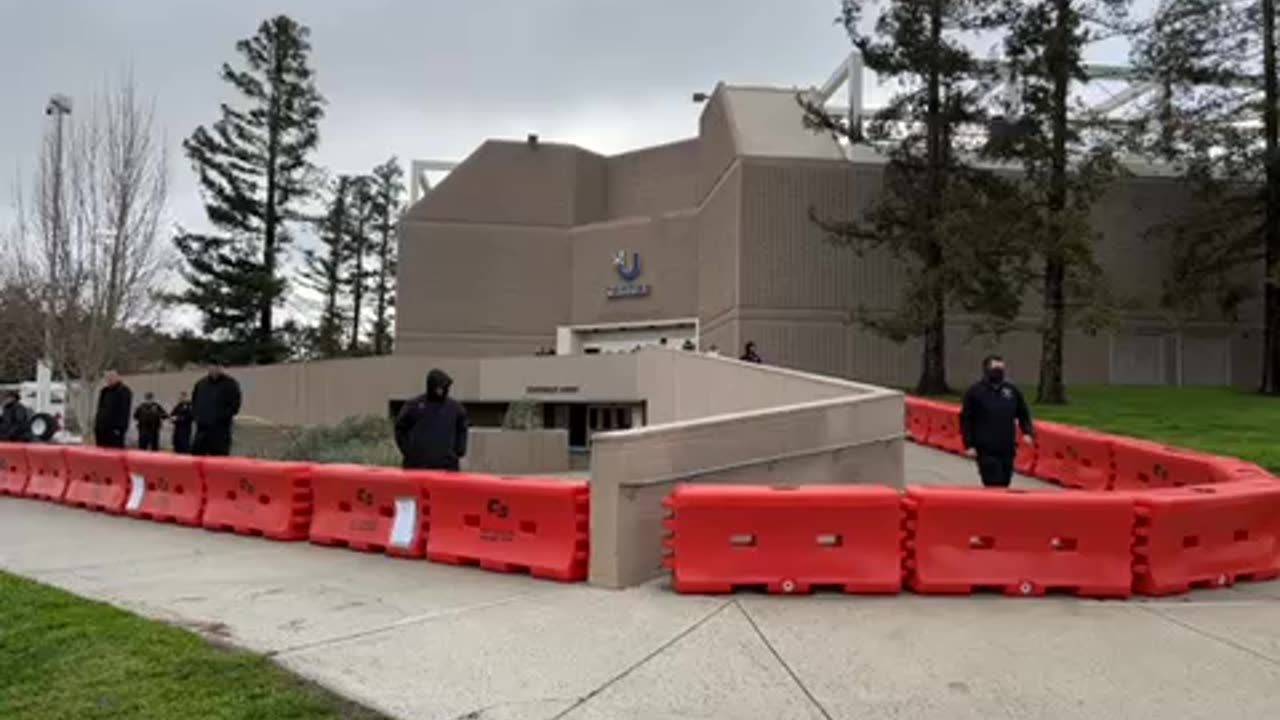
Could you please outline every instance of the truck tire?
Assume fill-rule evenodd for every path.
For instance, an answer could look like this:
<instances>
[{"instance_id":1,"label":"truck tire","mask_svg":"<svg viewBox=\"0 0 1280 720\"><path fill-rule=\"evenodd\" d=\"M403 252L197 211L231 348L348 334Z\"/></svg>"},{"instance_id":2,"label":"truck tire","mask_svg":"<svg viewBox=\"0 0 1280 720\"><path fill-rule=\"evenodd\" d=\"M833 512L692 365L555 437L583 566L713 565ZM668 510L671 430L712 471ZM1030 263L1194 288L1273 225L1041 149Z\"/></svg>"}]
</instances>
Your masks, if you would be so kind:
<instances>
[{"instance_id":1,"label":"truck tire","mask_svg":"<svg viewBox=\"0 0 1280 720\"><path fill-rule=\"evenodd\" d=\"M36 441L43 442L48 442L53 438L57 431L57 423L54 417L46 413L37 413L31 418L30 425L31 434Z\"/></svg>"}]
</instances>

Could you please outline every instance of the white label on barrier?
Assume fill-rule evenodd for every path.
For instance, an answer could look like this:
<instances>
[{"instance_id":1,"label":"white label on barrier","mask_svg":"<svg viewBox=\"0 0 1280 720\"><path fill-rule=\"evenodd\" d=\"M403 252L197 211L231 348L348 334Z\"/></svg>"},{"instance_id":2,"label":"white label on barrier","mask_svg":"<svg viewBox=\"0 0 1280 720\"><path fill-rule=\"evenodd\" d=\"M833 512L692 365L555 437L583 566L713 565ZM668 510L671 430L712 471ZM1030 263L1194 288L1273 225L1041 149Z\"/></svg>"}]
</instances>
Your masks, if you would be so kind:
<instances>
[{"instance_id":1,"label":"white label on barrier","mask_svg":"<svg viewBox=\"0 0 1280 720\"><path fill-rule=\"evenodd\" d=\"M406 548L410 547L413 542L417 525L417 500L412 497L397 497L395 503L395 513L390 536L390 545L397 547Z\"/></svg>"},{"instance_id":2,"label":"white label on barrier","mask_svg":"<svg viewBox=\"0 0 1280 720\"><path fill-rule=\"evenodd\" d=\"M131 486L129 496L126 505L126 510L137 510L140 506L146 491L146 481L143 475L136 473L130 473Z\"/></svg>"}]
</instances>

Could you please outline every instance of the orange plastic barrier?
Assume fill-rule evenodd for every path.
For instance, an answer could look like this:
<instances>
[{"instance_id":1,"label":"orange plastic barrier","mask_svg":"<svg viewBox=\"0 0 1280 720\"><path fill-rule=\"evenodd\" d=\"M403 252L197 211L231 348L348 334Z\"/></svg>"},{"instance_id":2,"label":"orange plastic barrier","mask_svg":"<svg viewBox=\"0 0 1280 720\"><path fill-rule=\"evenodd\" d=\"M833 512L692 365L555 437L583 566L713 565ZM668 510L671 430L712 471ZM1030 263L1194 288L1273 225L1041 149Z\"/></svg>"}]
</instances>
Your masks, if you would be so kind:
<instances>
[{"instance_id":1,"label":"orange plastic barrier","mask_svg":"<svg viewBox=\"0 0 1280 720\"><path fill-rule=\"evenodd\" d=\"M1280 479L1259 465L1235 458L1222 456L1210 456L1209 463L1212 482L1217 483L1248 481L1273 482L1280 482Z\"/></svg>"},{"instance_id":2,"label":"orange plastic barrier","mask_svg":"<svg viewBox=\"0 0 1280 720\"><path fill-rule=\"evenodd\" d=\"M1038 454L1038 447L1026 443L1020 427L1016 427L1016 450L1014 468L1016 472L1029 477L1035 477Z\"/></svg>"},{"instance_id":3,"label":"orange plastic barrier","mask_svg":"<svg viewBox=\"0 0 1280 720\"><path fill-rule=\"evenodd\" d=\"M941 450L961 454L965 449L959 419L960 408L958 404L929 400L918 400L928 419L928 433L926 444Z\"/></svg>"},{"instance_id":4,"label":"orange plastic barrier","mask_svg":"<svg viewBox=\"0 0 1280 720\"><path fill-rule=\"evenodd\" d=\"M1069 487L1088 490L1105 490L1111 487L1113 472L1112 436L1057 423L1042 422L1036 424L1037 453L1035 469L1036 477Z\"/></svg>"},{"instance_id":5,"label":"orange plastic barrier","mask_svg":"<svg viewBox=\"0 0 1280 720\"><path fill-rule=\"evenodd\" d=\"M662 541L667 553L663 564L671 569L674 590L687 593L729 593L738 585L763 585L772 593L808 593L813 586L839 586L847 593L895 593L901 589L902 511L899 494L889 487L817 486L778 488L752 486L681 485L663 502L672 514L663 524L671 533Z\"/></svg>"},{"instance_id":6,"label":"orange plastic barrier","mask_svg":"<svg viewBox=\"0 0 1280 720\"><path fill-rule=\"evenodd\" d=\"M1229 585L1239 580L1262 580L1280 577L1280 484L1272 481L1241 481L1229 483L1136 493L1138 517L1136 529L1134 575L1135 589L1144 595L1165 595L1185 592L1194 587L1215 587Z\"/></svg>"},{"instance_id":7,"label":"orange plastic barrier","mask_svg":"<svg viewBox=\"0 0 1280 720\"><path fill-rule=\"evenodd\" d=\"M315 507L308 536L313 544L345 546L360 550L381 552L400 557L423 557L426 551L427 531L427 488L423 479L398 469L345 465L319 465L314 467L311 482Z\"/></svg>"},{"instance_id":8,"label":"orange plastic barrier","mask_svg":"<svg viewBox=\"0 0 1280 720\"><path fill-rule=\"evenodd\" d=\"M241 534L256 535L279 540L302 540L307 539L313 508L310 480L312 466L304 463L286 463L237 458L205 458L204 463L206 502L201 525L207 529L231 531Z\"/></svg>"},{"instance_id":9,"label":"orange plastic barrier","mask_svg":"<svg viewBox=\"0 0 1280 720\"><path fill-rule=\"evenodd\" d=\"M66 490L69 477L66 458L66 449L63 445L45 444L29 444L26 451L29 468L29 478L24 495L55 501L61 501Z\"/></svg>"},{"instance_id":10,"label":"orange plastic barrier","mask_svg":"<svg viewBox=\"0 0 1280 720\"><path fill-rule=\"evenodd\" d=\"M536 577L573 581L586 579L588 557L588 489L586 483L528 478L501 478L481 475L430 472L411 474L425 479L430 503L430 533L427 546L428 560L453 564L474 564L486 569L508 572L527 570Z\"/></svg>"},{"instance_id":11,"label":"orange plastic barrier","mask_svg":"<svg viewBox=\"0 0 1280 720\"><path fill-rule=\"evenodd\" d=\"M1133 498L1102 493L1069 493L909 486L904 501L906 509L908 586L920 593L968 593L977 588L995 587L1010 595L1041 595L1052 588L1090 597L1125 597L1131 593L1131 552L1135 514Z\"/></svg>"},{"instance_id":12,"label":"orange plastic barrier","mask_svg":"<svg viewBox=\"0 0 1280 720\"><path fill-rule=\"evenodd\" d=\"M1111 435L1115 473L1112 488L1118 490L1143 490L1215 483L1212 471L1213 456L1163 445L1155 442Z\"/></svg>"},{"instance_id":13,"label":"orange plastic barrier","mask_svg":"<svg viewBox=\"0 0 1280 720\"><path fill-rule=\"evenodd\" d=\"M904 401L905 411L905 429L910 440L920 444L926 444L928 439L929 419L929 409L926 405L927 401L911 396L907 396Z\"/></svg>"},{"instance_id":14,"label":"orange plastic barrier","mask_svg":"<svg viewBox=\"0 0 1280 720\"><path fill-rule=\"evenodd\" d=\"M70 505L100 510L115 514L122 513L130 491L130 484L124 451L91 447L67 448L66 455L69 479L63 501Z\"/></svg>"},{"instance_id":15,"label":"orange plastic barrier","mask_svg":"<svg viewBox=\"0 0 1280 720\"><path fill-rule=\"evenodd\" d=\"M130 452L126 457L130 482L130 491L125 504L125 511L129 516L158 521L169 521L190 526L200 526L205 500L205 491L201 459L189 455L152 452Z\"/></svg>"},{"instance_id":16,"label":"orange plastic barrier","mask_svg":"<svg viewBox=\"0 0 1280 720\"><path fill-rule=\"evenodd\" d=\"M0 495L23 495L28 481L29 469L25 446L17 443L0 443Z\"/></svg>"}]
</instances>

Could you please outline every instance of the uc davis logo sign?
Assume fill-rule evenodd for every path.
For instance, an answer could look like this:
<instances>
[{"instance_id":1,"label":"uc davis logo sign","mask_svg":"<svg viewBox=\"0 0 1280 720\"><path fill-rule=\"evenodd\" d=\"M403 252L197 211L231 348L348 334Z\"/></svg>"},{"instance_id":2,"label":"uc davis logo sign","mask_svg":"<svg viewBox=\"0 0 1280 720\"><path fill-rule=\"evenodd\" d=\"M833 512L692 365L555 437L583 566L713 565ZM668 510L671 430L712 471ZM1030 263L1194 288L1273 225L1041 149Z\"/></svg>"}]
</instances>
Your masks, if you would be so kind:
<instances>
[{"instance_id":1,"label":"uc davis logo sign","mask_svg":"<svg viewBox=\"0 0 1280 720\"><path fill-rule=\"evenodd\" d=\"M644 297L650 294L651 287L646 284L638 284L634 282L640 277L642 270L641 260L638 252L629 252L623 249L615 255L612 262L613 267L619 277L623 280L623 284L606 287L606 296L610 299Z\"/></svg>"}]
</instances>

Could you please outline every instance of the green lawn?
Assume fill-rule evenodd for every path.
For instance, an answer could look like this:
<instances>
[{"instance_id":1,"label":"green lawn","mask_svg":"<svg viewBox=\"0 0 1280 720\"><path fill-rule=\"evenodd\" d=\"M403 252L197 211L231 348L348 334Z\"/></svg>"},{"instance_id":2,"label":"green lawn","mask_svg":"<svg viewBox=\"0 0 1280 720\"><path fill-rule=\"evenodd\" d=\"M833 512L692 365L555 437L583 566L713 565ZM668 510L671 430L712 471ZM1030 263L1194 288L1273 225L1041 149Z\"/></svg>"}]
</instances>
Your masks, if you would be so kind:
<instances>
[{"instance_id":1,"label":"green lawn","mask_svg":"<svg viewBox=\"0 0 1280 720\"><path fill-rule=\"evenodd\" d=\"M221 648L186 630L153 621L28 580L0 572L0 718L7 720L90 720L99 719L176 720L186 718L240 720L332 719L373 720L383 717L345 701L284 671L265 657Z\"/></svg>"},{"instance_id":2,"label":"green lawn","mask_svg":"<svg viewBox=\"0 0 1280 720\"><path fill-rule=\"evenodd\" d=\"M1206 387L1173 387L1088 386L1067 388L1070 404L1063 406L1032 405L1033 417L1074 424L1118 434L1152 439L1174 445L1243 458L1260 464L1275 472L1280 472L1280 398L1268 397L1226 388ZM1035 388L1023 388L1028 398L1034 397Z\"/></svg>"}]
</instances>

